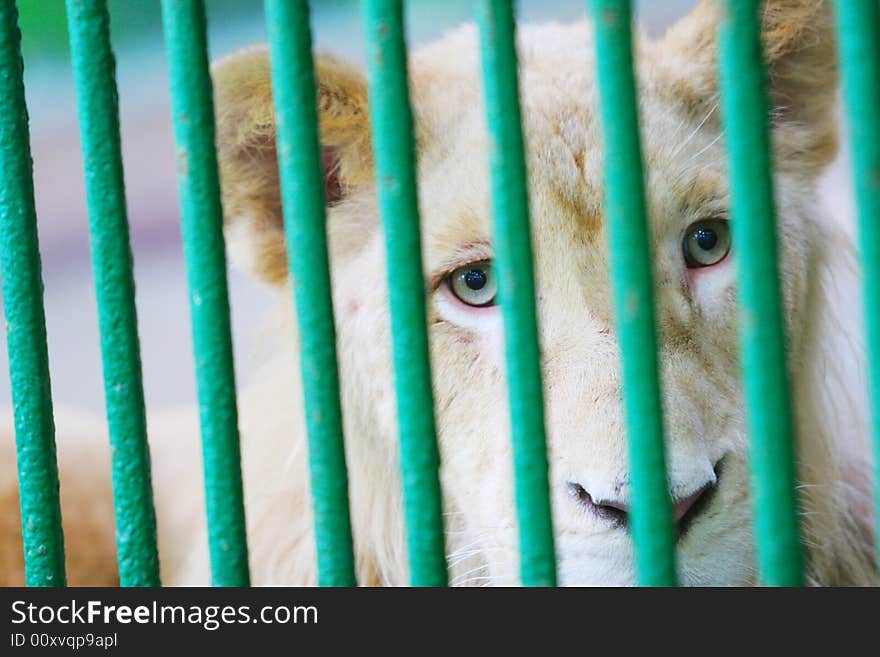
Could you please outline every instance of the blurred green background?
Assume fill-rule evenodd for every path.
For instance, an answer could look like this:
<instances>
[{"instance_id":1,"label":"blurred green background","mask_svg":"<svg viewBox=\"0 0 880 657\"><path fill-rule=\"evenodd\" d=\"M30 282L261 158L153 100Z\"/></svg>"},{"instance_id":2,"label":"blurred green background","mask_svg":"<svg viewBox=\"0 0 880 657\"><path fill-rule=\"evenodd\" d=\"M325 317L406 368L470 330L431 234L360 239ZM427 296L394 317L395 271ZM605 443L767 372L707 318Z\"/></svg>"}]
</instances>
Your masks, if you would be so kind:
<instances>
[{"instance_id":1,"label":"blurred green background","mask_svg":"<svg viewBox=\"0 0 880 657\"><path fill-rule=\"evenodd\" d=\"M23 55L28 62L36 62L41 59L66 58L68 52L65 7L63 0L19 0L18 4L21 29L23 33ZM142 38L159 34L161 30L161 14L158 0L109 0L108 5L111 15L111 29L116 47L123 47ZM211 13L223 20L234 20L240 16L247 17L253 14L255 3L244 0L208 0ZM334 0L327 0L335 4Z\"/></svg>"}]
</instances>

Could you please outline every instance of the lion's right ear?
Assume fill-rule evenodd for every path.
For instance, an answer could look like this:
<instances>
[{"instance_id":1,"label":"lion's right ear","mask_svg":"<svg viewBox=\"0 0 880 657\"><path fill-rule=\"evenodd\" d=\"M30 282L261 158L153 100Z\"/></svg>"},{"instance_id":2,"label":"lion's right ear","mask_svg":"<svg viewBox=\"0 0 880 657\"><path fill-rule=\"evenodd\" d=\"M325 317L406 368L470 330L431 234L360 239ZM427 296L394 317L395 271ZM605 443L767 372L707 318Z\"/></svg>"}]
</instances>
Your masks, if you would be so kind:
<instances>
[{"instance_id":1,"label":"lion's right ear","mask_svg":"<svg viewBox=\"0 0 880 657\"><path fill-rule=\"evenodd\" d=\"M836 48L831 0L765 0L761 6L761 29L769 86L777 166L815 178L835 158L837 146L836 92L837 86ZM702 0L699 5L670 29L661 42L670 58L676 96L691 106L701 117L711 113L718 101L718 34L726 9L722 0Z\"/></svg>"},{"instance_id":2,"label":"lion's right ear","mask_svg":"<svg viewBox=\"0 0 880 657\"><path fill-rule=\"evenodd\" d=\"M276 148L276 123L272 97L269 52L263 47L239 52L216 63L213 68L213 76L217 129L218 154L222 186L226 236L231 258L237 266L272 284L282 284L288 276ZM328 204L337 203L354 187L372 179L372 163L366 81L360 72L331 56L321 55L316 58L319 120L325 179L325 193Z\"/></svg>"}]
</instances>

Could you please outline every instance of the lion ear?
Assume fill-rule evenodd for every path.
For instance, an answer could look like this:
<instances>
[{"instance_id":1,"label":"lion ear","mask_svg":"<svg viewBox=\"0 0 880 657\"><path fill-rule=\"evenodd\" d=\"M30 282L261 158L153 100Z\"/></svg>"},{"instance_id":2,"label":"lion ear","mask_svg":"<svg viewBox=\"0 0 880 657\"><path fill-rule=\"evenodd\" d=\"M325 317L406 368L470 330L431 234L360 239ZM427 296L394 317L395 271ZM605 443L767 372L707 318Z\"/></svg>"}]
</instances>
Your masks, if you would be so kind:
<instances>
[{"instance_id":1,"label":"lion ear","mask_svg":"<svg viewBox=\"0 0 880 657\"><path fill-rule=\"evenodd\" d=\"M227 241L231 259L239 267L270 283L281 284L287 279L287 266L276 147L276 122L272 97L269 51L262 47L245 50L219 61L213 68L218 153ZM356 186L373 178L366 82L361 73L332 56L319 54L315 61L318 90L318 110L324 170L325 197L329 205L339 202Z\"/></svg>"},{"instance_id":2,"label":"lion ear","mask_svg":"<svg viewBox=\"0 0 880 657\"><path fill-rule=\"evenodd\" d=\"M835 116L837 75L832 11L828 0L765 0L762 18L762 38L769 79L769 92L779 167L794 167L810 175L816 175L835 157L837 145L837 134ZM670 29L661 44L677 77L677 86L707 112L718 99L717 63L718 31L724 9L722 0L703 0L694 10Z\"/></svg>"}]
</instances>

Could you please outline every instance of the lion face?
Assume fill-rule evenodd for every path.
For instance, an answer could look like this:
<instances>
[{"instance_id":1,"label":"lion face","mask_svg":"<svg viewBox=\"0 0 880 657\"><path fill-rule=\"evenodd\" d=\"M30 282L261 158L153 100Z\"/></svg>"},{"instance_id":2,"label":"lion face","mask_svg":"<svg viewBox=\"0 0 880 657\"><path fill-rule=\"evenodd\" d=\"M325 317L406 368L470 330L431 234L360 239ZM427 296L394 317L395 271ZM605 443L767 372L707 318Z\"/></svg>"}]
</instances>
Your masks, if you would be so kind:
<instances>
[{"instance_id":1,"label":"lion face","mask_svg":"<svg viewBox=\"0 0 880 657\"><path fill-rule=\"evenodd\" d=\"M669 486L678 529L678 562L682 583L702 585L747 584L754 580L745 425L739 370L734 255L739 248L730 232L730 199L714 69L714 4L705 4L658 42L639 41L640 103L654 267ZM520 75L528 164L551 491L560 580L562 584L625 585L636 581L627 518L631 497L619 348L611 303L607 228L603 208L603 151L590 28L584 24L572 27L550 26L520 31ZM515 584L519 567L503 329L494 274L489 160L476 31L467 26L414 55L411 67L413 104L418 124L420 200L431 350L451 574L455 584ZM386 264L372 177L364 78L329 57L319 59L323 139L335 158L333 186L343 190L328 209L340 361L353 489L381 486L399 498L398 484L375 479L397 469L396 407L391 363ZM822 39L799 46L806 20L817 25L817 13L769 13L767 33L792 42L770 60L774 93L788 100L775 125L782 281L794 369L803 327L813 235L810 213L813 179L835 152L828 91L817 96L818 81L807 83L795 66L809 66L833 92L833 73L814 51L828 46ZM246 130L248 116L263 135L273 119L252 109L271 103L265 51L251 51L220 65L217 76L221 152L231 251L262 277L280 285L286 278L273 150ZM809 90L809 106L797 104Z\"/></svg>"}]
</instances>

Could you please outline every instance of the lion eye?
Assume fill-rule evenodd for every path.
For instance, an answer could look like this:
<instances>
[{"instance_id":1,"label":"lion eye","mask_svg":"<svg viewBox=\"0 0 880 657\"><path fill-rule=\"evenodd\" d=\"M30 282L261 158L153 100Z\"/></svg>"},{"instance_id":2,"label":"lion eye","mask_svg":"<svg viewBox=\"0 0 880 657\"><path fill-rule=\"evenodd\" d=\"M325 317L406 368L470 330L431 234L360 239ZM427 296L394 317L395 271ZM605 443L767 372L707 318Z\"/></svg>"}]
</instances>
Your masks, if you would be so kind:
<instances>
[{"instance_id":1,"label":"lion eye","mask_svg":"<svg viewBox=\"0 0 880 657\"><path fill-rule=\"evenodd\" d=\"M685 234L682 247L686 266L691 269L709 267L717 264L725 259L731 249L731 239L728 221L721 219L704 219L690 225Z\"/></svg>"},{"instance_id":2,"label":"lion eye","mask_svg":"<svg viewBox=\"0 0 880 657\"><path fill-rule=\"evenodd\" d=\"M454 295L465 304L476 307L485 307L494 305L497 291L494 273L491 263L486 261L469 264L459 268L450 273L447 279L447 285Z\"/></svg>"}]
</instances>

